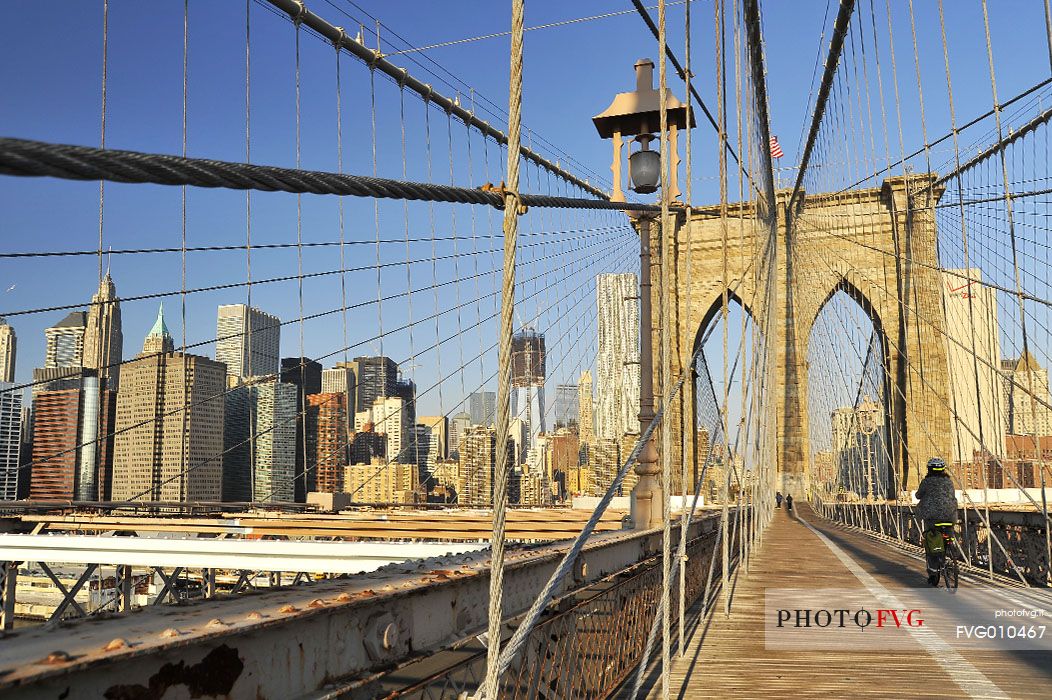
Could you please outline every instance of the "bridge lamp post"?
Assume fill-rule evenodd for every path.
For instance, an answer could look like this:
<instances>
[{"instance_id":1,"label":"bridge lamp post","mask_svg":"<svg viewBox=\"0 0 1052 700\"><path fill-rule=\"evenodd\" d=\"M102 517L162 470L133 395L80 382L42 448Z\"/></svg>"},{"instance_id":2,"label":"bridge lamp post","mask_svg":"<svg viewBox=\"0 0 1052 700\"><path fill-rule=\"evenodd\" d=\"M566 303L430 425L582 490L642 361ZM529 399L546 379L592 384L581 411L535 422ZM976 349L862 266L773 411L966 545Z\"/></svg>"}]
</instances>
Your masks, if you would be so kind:
<instances>
[{"instance_id":1,"label":"bridge lamp post","mask_svg":"<svg viewBox=\"0 0 1052 700\"><path fill-rule=\"evenodd\" d=\"M654 133L660 129L660 95L653 85L653 62L649 59L641 59L635 63L636 91L617 94L607 109L592 119L600 137L612 140L613 154L611 169L613 177L612 202L625 202L622 172L624 136L639 144L639 149L633 153L629 142L628 167L632 190L639 194L652 194L660 187L661 167L670 167L669 200L676 199L680 194L678 186L678 131L695 125L692 113L688 124L688 111L684 104L667 91L666 102L670 162L662 165L659 152L650 149L650 142L660 137ZM654 418L654 378L651 272L651 242L654 222L659 219L655 213L629 210L628 214L640 235L640 435L645 432ZM632 520L635 529L649 529L662 525L664 494L659 480L658 453L653 436L640 453L636 467L638 481L632 493Z\"/></svg>"}]
</instances>

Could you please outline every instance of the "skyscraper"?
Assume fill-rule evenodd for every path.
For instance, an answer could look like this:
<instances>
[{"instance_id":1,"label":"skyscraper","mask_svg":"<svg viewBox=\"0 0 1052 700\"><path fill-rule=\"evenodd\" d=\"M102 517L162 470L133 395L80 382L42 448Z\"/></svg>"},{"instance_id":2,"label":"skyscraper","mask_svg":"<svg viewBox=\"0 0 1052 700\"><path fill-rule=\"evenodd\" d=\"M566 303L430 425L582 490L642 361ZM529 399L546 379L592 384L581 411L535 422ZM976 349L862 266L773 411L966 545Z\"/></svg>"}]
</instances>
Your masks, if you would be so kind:
<instances>
[{"instance_id":1,"label":"skyscraper","mask_svg":"<svg viewBox=\"0 0 1052 700\"><path fill-rule=\"evenodd\" d=\"M592 484L599 495L605 493L618 473L621 466L621 454L619 441L609 438L596 438L589 452L589 464L593 480ZM620 496L631 492L631 483L627 479L622 483ZM634 470L630 470L630 475L634 475Z\"/></svg>"},{"instance_id":2,"label":"skyscraper","mask_svg":"<svg viewBox=\"0 0 1052 700\"><path fill-rule=\"evenodd\" d=\"M17 338L14 329L9 325L3 317L0 317L0 382L14 382L15 378L17 343Z\"/></svg>"},{"instance_id":3,"label":"skyscraper","mask_svg":"<svg viewBox=\"0 0 1052 700\"><path fill-rule=\"evenodd\" d=\"M639 285L633 274L599 275L595 280L595 294L599 302L599 352L595 359L596 384L595 437L620 440L628 433L634 432L639 423L640 399L640 325Z\"/></svg>"},{"instance_id":4,"label":"skyscraper","mask_svg":"<svg viewBox=\"0 0 1052 700\"><path fill-rule=\"evenodd\" d=\"M460 439L464 435L466 430L472 423L470 415L466 412L462 412L453 416L450 420L448 443L448 449L450 458L456 458L458 454Z\"/></svg>"},{"instance_id":5,"label":"skyscraper","mask_svg":"<svg viewBox=\"0 0 1052 700\"><path fill-rule=\"evenodd\" d=\"M579 395L578 386L573 384L559 384L556 388L554 411L554 419L555 427L565 427L578 422L579 414Z\"/></svg>"},{"instance_id":6,"label":"skyscraper","mask_svg":"<svg viewBox=\"0 0 1052 700\"><path fill-rule=\"evenodd\" d=\"M401 397L381 397L374 402L372 412L375 431L387 436L387 454L390 461L404 463L416 463L416 459L411 450L411 427L415 424L409 419L407 402Z\"/></svg>"},{"instance_id":7,"label":"skyscraper","mask_svg":"<svg viewBox=\"0 0 1052 700\"><path fill-rule=\"evenodd\" d=\"M526 452L538 434L546 432L544 383L546 374L546 356L544 336L531 329L526 329L513 336L511 351L511 418L520 418L526 426L525 444L520 446L520 452Z\"/></svg>"},{"instance_id":8,"label":"skyscraper","mask_svg":"<svg viewBox=\"0 0 1052 700\"><path fill-rule=\"evenodd\" d=\"M1050 400L1048 370L1040 366L1032 354L1025 352L1018 359L1005 361L1001 364L1005 368L1005 399L1007 423L1007 433L1013 435L1035 435L1042 436L1052 434L1052 411L1047 407Z\"/></svg>"},{"instance_id":9,"label":"skyscraper","mask_svg":"<svg viewBox=\"0 0 1052 700\"><path fill-rule=\"evenodd\" d=\"M320 363L306 358L281 358L280 382L294 384L302 395L321 393L322 389L322 367Z\"/></svg>"},{"instance_id":10,"label":"skyscraper","mask_svg":"<svg viewBox=\"0 0 1052 700\"><path fill-rule=\"evenodd\" d=\"M144 340L142 354L161 354L174 352L174 341L170 333L164 320L163 305L163 301L159 306L158 313L154 324Z\"/></svg>"},{"instance_id":11,"label":"skyscraper","mask_svg":"<svg viewBox=\"0 0 1052 700\"><path fill-rule=\"evenodd\" d=\"M415 464L418 469L420 481L425 481L427 477L429 464L428 457L429 448L432 435L431 427L418 423L409 427L411 450L411 454L403 462Z\"/></svg>"},{"instance_id":12,"label":"skyscraper","mask_svg":"<svg viewBox=\"0 0 1052 700\"><path fill-rule=\"evenodd\" d=\"M356 503L414 503L418 494L418 478L417 469L414 465L393 463L387 464L381 459L369 464L355 464L344 467L344 477L345 491L353 495L352 500Z\"/></svg>"},{"instance_id":13,"label":"skyscraper","mask_svg":"<svg viewBox=\"0 0 1052 700\"><path fill-rule=\"evenodd\" d=\"M426 447L428 464L433 465L440 460L444 460L448 457L449 419L445 416L419 416L417 420L418 424L426 426L430 430L429 437L429 442Z\"/></svg>"},{"instance_id":14,"label":"skyscraper","mask_svg":"<svg viewBox=\"0 0 1052 700\"><path fill-rule=\"evenodd\" d=\"M97 370L97 378L103 382L108 389L115 392L119 390L120 365L123 351L123 340L120 305L112 278L107 272L92 300L87 314L83 348L83 367Z\"/></svg>"},{"instance_id":15,"label":"skyscraper","mask_svg":"<svg viewBox=\"0 0 1052 700\"><path fill-rule=\"evenodd\" d=\"M587 445L594 442L595 436L593 399L593 384L591 370L584 370L581 374L578 386L578 405L579 413L578 420L580 443Z\"/></svg>"},{"instance_id":16,"label":"skyscraper","mask_svg":"<svg viewBox=\"0 0 1052 700\"><path fill-rule=\"evenodd\" d=\"M513 464L520 464L527 461L529 450L529 436L526 423L522 418L516 417L509 422L509 441L514 447L513 457L514 456Z\"/></svg>"},{"instance_id":17,"label":"skyscraper","mask_svg":"<svg viewBox=\"0 0 1052 700\"><path fill-rule=\"evenodd\" d=\"M407 420L410 426L415 425L416 421L416 384L410 379L399 379L395 384L394 390L392 396L403 399L403 405Z\"/></svg>"},{"instance_id":18,"label":"skyscraper","mask_svg":"<svg viewBox=\"0 0 1052 700\"><path fill-rule=\"evenodd\" d=\"M345 373L345 377L339 380L335 373L331 374L329 381L331 383L335 382L342 387L346 384L346 390L348 393L348 414L351 416L361 408L357 404L358 365L353 361L339 361L334 364L332 369L341 371Z\"/></svg>"},{"instance_id":19,"label":"skyscraper","mask_svg":"<svg viewBox=\"0 0 1052 700\"><path fill-rule=\"evenodd\" d=\"M894 487L883 405L867 395L860 400L857 406L840 407L832 412L832 459L841 484L848 490L866 496L884 497L894 492Z\"/></svg>"},{"instance_id":20,"label":"skyscraper","mask_svg":"<svg viewBox=\"0 0 1052 700\"><path fill-rule=\"evenodd\" d=\"M254 390L256 437L255 463L253 469L253 501L279 501L288 502L294 500L294 477L296 437L296 386L279 382L273 375L269 380L256 385Z\"/></svg>"},{"instance_id":21,"label":"skyscraper","mask_svg":"<svg viewBox=\"0 0 1052 700\"><path fill-rule=\"evenodd\" d=\"M244 384L228 392L226 396L223 471L223 501L292 501L294 496L296 433L296 386L279 382L276 374L265 377L248 378Z\"/></svg>"},{"instance_id":22,"label":"skyscraper","mask_svg":"<svg viewBox=\"0 0 1052 700\"><path fill-rule=\"evenodd\" d=\"M45 353L45 368L58 368L79 367L83 366L83 350L87 316L86 312L76 311L70 313L54 326L45 329L46 348Z\"/></svg>"},{"instance_id":23,"label":"skyscraper","mask_svg":"<svg viewBox=\"0 0 1052 700\"><path fill-rule=\"evenodd\" d=\"M174 351L174 343L164 321L163 310L159 310L156 322L144 341L142 353L124 365L121 375L122 386L117 400L112 494L116 500L217 501L221 498L226 365L208 358Z\"/></svg>"},{"instance_id":24,"label":"skyscraper","mask_svg":"<svg viewBox=\"0 0 1052 700\"><path fill-rule=\"evenodd\" d=\"M621 440L624 435L637 429L640 390L639 339L639 292L635 273L603 274L597 276L598 327L596 433L597 437Z\"/></svg>"},{"instance_id":25,"label":"skyscraper","mask_svg":"<svg viewBox=\"0 0 1052 700\"><path fill-rule=\"evenodd\" d=\"M374 459L382 459L386 462L386 436L374 431L372 423L366 423L362 430L357 431L351 439L349 462L353 464L371 464Z\"/></svg>"},{"instance_id":26,"label":"skyscraper","mask_svg":"<svg viewBox=\"0 0 1052 700\"><path fill-rule=\"evenodd\" d=\"M235 377L260 376L276 374L280 371L280 319L258 309L241 304L218 306L216 344L216 360L226 364L228 375Z\"/></svg>"},{"instance_id":27,"label":"skyscraper","mask_svg":"<svg viewBox=\"0 0 1052 700\"><path fill-rule=\"evenodd\" d=\"M34 397L32 467L30 497L41 500L78 500L83 501L106 500L110 499L114 439L113 430L116 408L116 393L104 387L93 370L84 369L75 376L45 382Z\"/></svg>"},{"instance_id":28,"label":"skyscraper","mask_svg":"<svg viewBox=\"0 0 1052 700\"><path fill-rule=\"evenodd\" d=\"M561 429L548 436L548 448L549 452L548 471L544 475L549 483L560 483L565 484L566 476L572 469L579 467L579 436L566 429ZM560 497L566 495L559 493Z\"/></svg>"},{"instance_id":29,"label":"skyscraper","mask_svg":"<svg viewBox=\"0 0 1052 700\"><path fill-rule=\"evenodd\" d=\"M356 357L353 362L357 384L357 392L356 411L362 411L372 407L378 398L390 396L395 396L398 371L397 363L387 357L380 356L376 357Z\"/></svg>"},{"instance_id":30,"label":"skyscraper","mask_svg":"<svg viewBox=\"0 0 1052 700\"><path fill-rule=\"evenodd\" d=\"M1004 456L1006 419L1004 410L1000 372L1001 358L997 312L996 290L981 284L982 272L979 268L943 271L943 293L946 321L945 327L948 375L951 406L956 418L952 423L952 442L955 462L972 462L977 452L1000 457Z\"/></svg>"},{"instance_id":31,"label":"skyscraper","mask_svg":"<svg viewBox=\"0 0 1052 700\"><path fill-rule=\"evenodd\" d=\"M0 501L15 500L18 496L20 477L21 417L21 391L13 388L13 384L0 381Z\"/></svg>"},{"instance_id":32,"label":"skyscraper","mask_svg":"<svg viewBox=\"0 0 1052 700\"><path fill-rule=\"evenodd\" d=\"M481 391L469 394L468 405L469 403L468 411L471 417L471 422L475 425L493 425L495 422L496 408L496 396L495 392L487 391Z\"/></svg>"},{"instance_id":33,"label":"skyscraper","mask_svg":"<svg viewBox=\"0 0 1052 700\"><path fill-rule=\"evenodd\" d=\"M321 393L344 393L348 398L348 413L352 415L356 409L356 384L354 372L352 368L344 366L324 369L321 375Z\"/></svg>"},{"instance_id":34,"label":"skyscraper","mask_svg":"<svg viewBox=\"0 0 1052 700\"><path fill-rule=\"evenodd\" d=\"M305 418L306 395L321 393L321 363L305 358L298 358L281 358L280 382L291 384L296 387L296 411L295 434L296 438L295 455L295 477L294 500L298 502L305 502L308 491L305 454L306 427Z\"/></svg>"},{"instance_id":35,"label":"skyscraper","mask_svg":"<svg viewBox=\"0 0 1052 700\"><path fill-rule=\"evenodd\" d=\"M32 405L23 404L21 411L21 443L19 459L19 473L17 481L17 495L19 499L29 498L29 489L32 473L33 429L33 412Z\"/></svg>"},{"instance_id":36,"label":"skyscraper","mask_svg":"<svg viewBox=\"0 0 1052 700\"><path fill-rule=\"evenodd\" d=\"M307 454L306 483L307 491L338 493L344 490L343 478L349 450L346 411L346 397L339 393L320 393L307 396L306 415L306 448Z\"/></svg>"},{"instance_id":37,"label":"skyscraper","mask_svg":"<svg viewBox=\"0 0 1052 700\"><path fill-rule=\"evenodd\" d=\"M496 459L496 433L494 427L468 426L460 439L460 449L458 479L458 502L463 505L480 506L488 506L492 504L494 474ZM513 464L513 447L509 442L508 449L508 465ZM517 502L518 498L509 493L509 502ZM512 481L509 477L509 490Z\"/></svg>"},{"instance_id":38,"label":"skyscraper","mask_svg":"<svg viewBox=\"0 0 1052 700\"><path fill-rule=\"evenodd\" d=\"M321 393L342 393L345 397L346 414L348 422L347 433L353 432L356 407L356 382L354 370L349 363L339 363L340 366L323 370L321 377Z\"/></svg>"}]
</instances>

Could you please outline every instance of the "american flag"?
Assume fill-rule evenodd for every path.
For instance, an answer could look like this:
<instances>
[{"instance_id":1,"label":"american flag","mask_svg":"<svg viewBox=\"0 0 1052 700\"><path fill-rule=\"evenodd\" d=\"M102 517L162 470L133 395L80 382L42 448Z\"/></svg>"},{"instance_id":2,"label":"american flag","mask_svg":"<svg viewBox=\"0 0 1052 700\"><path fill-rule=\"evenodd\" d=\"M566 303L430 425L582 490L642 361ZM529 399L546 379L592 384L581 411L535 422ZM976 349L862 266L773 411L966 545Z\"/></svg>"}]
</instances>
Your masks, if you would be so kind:
<instances>
[{"instance_id":1,"label":"american flag","mask_svg":"<svg viewBox=\"0 0 1052 700\"><path fill-rule=\"evenodd\" d=\"M770 149L770 154L772 158L780 158L784 156L784 153L778 142L777 136L771 136L769 145Z\"/></svg>"}]
</instances>

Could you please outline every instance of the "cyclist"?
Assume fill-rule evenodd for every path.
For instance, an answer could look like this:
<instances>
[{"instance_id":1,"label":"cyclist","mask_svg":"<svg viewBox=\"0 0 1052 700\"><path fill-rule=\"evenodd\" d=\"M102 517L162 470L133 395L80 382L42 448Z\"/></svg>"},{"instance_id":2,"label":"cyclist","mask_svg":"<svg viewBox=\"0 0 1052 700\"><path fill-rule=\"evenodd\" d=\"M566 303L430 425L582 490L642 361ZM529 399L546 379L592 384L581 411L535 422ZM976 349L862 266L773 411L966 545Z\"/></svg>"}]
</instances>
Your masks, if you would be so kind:
<instances>
[{"instance_id":1,"label":"cyclist","mask_svg":"<svg viewBox=\"0 0 1052 700\"><path fill-rule=\"evenodd\" d=\"M938 531L949 528L951 532L957 521L958 508L953 483L946 471L946 463L942 458L934 457L927 462L927 475L921 482L916 492L916 496L919 502L916 511L917 516L922 519L925 528ZM926 559L929 584L938 586L942 561L945 555L933 554L926 551Z\"/></svg>"}]
</instances>

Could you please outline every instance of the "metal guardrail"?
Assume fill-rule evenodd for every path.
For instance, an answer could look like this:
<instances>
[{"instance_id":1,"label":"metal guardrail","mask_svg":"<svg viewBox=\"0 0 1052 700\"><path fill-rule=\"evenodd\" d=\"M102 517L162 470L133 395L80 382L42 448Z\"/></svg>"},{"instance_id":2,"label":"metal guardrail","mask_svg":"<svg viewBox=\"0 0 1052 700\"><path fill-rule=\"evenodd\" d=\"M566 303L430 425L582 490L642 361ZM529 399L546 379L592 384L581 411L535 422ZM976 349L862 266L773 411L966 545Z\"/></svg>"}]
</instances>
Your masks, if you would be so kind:
<instances>
[{"instance_id":1,"label":"metal guardrail","mask_svg":"<svg viewBox=\"0 0 1052 700\"><path fill-rule=\"evenodd\" d=\"M539 623L530 636L526 649L503 679L498 697L513 700L524 698L573 698L577 700L606 698L616 691L640 662L653 618L658 610L662 580L660 559L657 555L629 574L616 576L596 594L574 603ZM433 700L473 695L484 679L486 668L486 651L480 644L473 653L448 667L386 696L387 700ZM712 557L718 555L715 532L709 532L689 542L686 572L686 599L693 602L702 594ZM678 616L676 596L672 596L673 620Z\"/></svg>"},{"instance_id":2,"label":"metal guardrail","mask_svg":"<svg viewBox=\"0 0 1052 700\"><path fill-rule=\"evenodd\" d=\"M14 628L16 617L31 619L43 617L50 626L64 619L114 612L127 612L143 605L178 604L191 599L210 599L243 592L314 582L315 574L331 576L371 572L388 565L479 551L485 547L481 543L319 542L229 539L186 539L67 535L0 535L0 633ZM19 578L32 577L34 570L50 581L51 587L20 591ZM137 595L135 588L146 588L157 580L156 592ZM57 563L66 570L68 581L63 582ZM26 602L25 592L39 594ZM132 583L145 580L147 584Z\"/></svg>"},{"instance_id":3,"label":"metal guardrail","mask_svg":"<svg viewBox=\"0 0 1052 700\"><path fill-rule=\"evenodd\" d=\"M0 643L0 696L15 698L56 697L74 685L84 697L121 696L129 689L150 688L175 665L196 678L207 677L220 697L375 697L404 689L475 654L480 648L462 646L484 627L488 613L489 560L482 554L467 554L448 560L430 560L422 567L396 566L373 575L261 590L251 595L230 595L221 601L195 600L175 611L150 605L131 615L118 614L96 624L72 623L70 635L38 628L17 629ZM589 538L549 609L549 620L585 601L593 600L593 608L577 607L581 633L603 613L596 598L656 564L663 533L659 530L602 532ZM505 610L510 625L517 625L567 551L567 542L523 546L510 552L506 573ZM542 671L548 679L573 672L596 677L605 672L595 661L582 661L579 654L593 650L577 641L575 653L553 646L522 658L555 660L556 672ZM711 534L718 528L718 513L702 513L691 526L691 540ZM631 630L621 609L635 598L625 583L625 597L607 611L627 622L602 624L601 629ZM554 635L578 628L568 620L540 627ZM655 618L645 605L652 598L640 598L634 610L647 624ZM704 568L706 546L689 565ZM639 654L638 638L618 654ZM373 679L384 680L383 692L373 693ZM506 677L520 677L520 667L515 665ZM441 697L441 690L416 697ZM36 663L56 651L52 661ZM650 582L660 587L660 576Z\"/></svg>"},{"instance_id":4,"label":"metal guardrail","mask_svg":"<svg viewBox=\"0 0 1052 700\"><path fill-rule=\"evenodd\" d=\"M962 546L972 565L1018 581L1017 568L1030 586L1047 586L1050 576L1045 537L1046 524L1041 513L1036 511L991 509L981 515L972 508L959 510L960 533ZM900 505L873 503L824 503L820 510L828 518L920 547L921 533L910 508ZM984 521L989 516L989 529ZM989 537L992 529L993 539Z\"/></svg>"},{"instance_id":5,"label":"metal guardrail","mask_svg":"<svg viewBox=\"0 0 1052 700\"><path fill-rule=\"evenodd\" d=\"M190 601L218 599L249 592L315 583L316 579L307 572L285 571L259 568L220 570L205 567L194 570L181 566L159 566L137 567L117 565L106 570L102 564L91 563L64 570L46 562L34 560L30 562L0 560L0 635L15 628L19 619L28 625L42 623L48 628L69 620L129 612L139 608L169 604L181 605ZM31 590L19 591L19 580L44 580L45 576L52 587L41 589L34 598ZM20 572L24 564L30 568Z\"/></svg>"}]
</instances>

